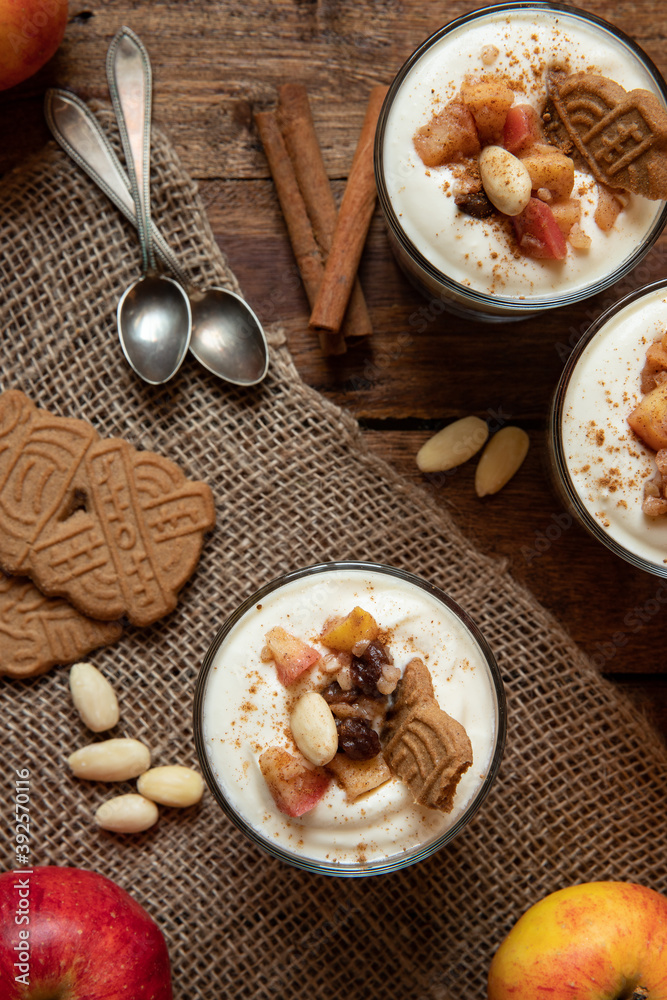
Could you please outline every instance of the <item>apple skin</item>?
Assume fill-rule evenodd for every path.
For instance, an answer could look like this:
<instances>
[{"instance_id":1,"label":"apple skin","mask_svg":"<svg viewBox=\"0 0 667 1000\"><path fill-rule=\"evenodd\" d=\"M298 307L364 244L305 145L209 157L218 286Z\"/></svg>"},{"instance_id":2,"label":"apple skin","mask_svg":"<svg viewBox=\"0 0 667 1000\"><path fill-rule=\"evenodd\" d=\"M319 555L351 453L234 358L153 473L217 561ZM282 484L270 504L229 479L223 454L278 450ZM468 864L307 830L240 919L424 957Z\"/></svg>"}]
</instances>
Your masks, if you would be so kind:
<instances>
[{"instance_id":1,"label":"apple skin","mask_svg":"<svg viewBox=\"0 0 667 1000\"><path fill-rule=\"evenodd\" d=\"M54 55L62 40L67 22L68 12L68 0L0 0L0 91L14 86L34 74Z\"/></svg>"},{"instance_id":2,"label":"apple skin","mask_svg":"<svg viewBox=\"0 0 667 1000\"><path fill-rule=\"evenodd\" d=\"M494 956L489 971L487 1000L605 1000L667 1000L667 897L638 884L610 881L578 884L555 892L536 903L517 922Z\"/></svg>"},{"instance_id":3,"label":"apple skin","mask_svg":"<svg viewBox=\"0 0 667 1000\"><path fill-rule=\"evenodd\" d=\"M166 943L158 926L140 904L113 881L95 872L74 868L48 866L27 869L23 872L6 872L0 875L0 980L3 1000L153 1000L172 1000L170 967ZM23 970L14 966L19 960L20 931L28 932L29 984L15 982ZM19 883L23 889L25 903L19 905ZM18 922L26 913L30 922Z\"/></svg>"}]
</instances>

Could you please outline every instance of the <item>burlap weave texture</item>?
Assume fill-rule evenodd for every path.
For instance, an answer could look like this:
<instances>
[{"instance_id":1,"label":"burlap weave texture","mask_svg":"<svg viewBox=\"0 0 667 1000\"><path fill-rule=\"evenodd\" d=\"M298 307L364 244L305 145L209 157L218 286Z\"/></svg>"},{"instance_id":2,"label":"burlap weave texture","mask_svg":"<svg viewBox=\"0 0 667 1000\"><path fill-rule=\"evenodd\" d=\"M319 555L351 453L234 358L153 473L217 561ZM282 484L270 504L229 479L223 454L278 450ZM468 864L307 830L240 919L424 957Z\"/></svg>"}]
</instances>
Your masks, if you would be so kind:
<instances>
[{"instance_id":1,"label":"burlap weave texture","mask_svg":"<svg viewBox=\"0 0 667 1000\"><path fill-rule=\"evenodd\" d=\"M498 658L508 694L509 723L507 748L498 783L465 834L428 861L393 875L351 880L312 876L280 864L245 841L206 794L201 807L185 813L164 809L157 827L140 836L124 837L98 831L90 820L95 809L110 793L108 786L77 781L69 775L64 758L90 738L70 703L66 668L28 682L0 682L5 774L0 784L3 816L11 815L14 768L30 769L33 864L73 865L100 870L130 891L157 919L169 942L177 1000L289 998L293 1000L357 1000L393 996L408 1000L484 997L486 972L494 949L518 915L542 894L575 881L609 878L635 880L667 891L662 837L667 824L667 751L642 718L602 679L552 618L500 565L477 552L427 494L409 485L365 449L354 420L300 382L278 329L271 330L271 369L262 386L240 391L217 381L189 357L177 377L164 387L150 388L133 375L122 358L114 326L118 295L139 271L138 243L130 227L56 147L52 147L6 179L0 193L1 303L0 389L20 388L45 409L90 420L102 435L122 435L136 447L157 450L213 487L218 525L206 541L201 563L174 613L149 629L128 629L119 644L90 657L116 685L121 705L120 734L143 739L153 748L153 762L196 764L191 729L192 696L198 668L219 624L242 598L287 570L330 559L371 559L415 572L451 593L475 618ZM201 203L164 137L155 132L153 161L155 216L196 281L236 284L211 235ZM14 867L7 824L2 824L3 868Z\"/></svg>"}]
</instances>

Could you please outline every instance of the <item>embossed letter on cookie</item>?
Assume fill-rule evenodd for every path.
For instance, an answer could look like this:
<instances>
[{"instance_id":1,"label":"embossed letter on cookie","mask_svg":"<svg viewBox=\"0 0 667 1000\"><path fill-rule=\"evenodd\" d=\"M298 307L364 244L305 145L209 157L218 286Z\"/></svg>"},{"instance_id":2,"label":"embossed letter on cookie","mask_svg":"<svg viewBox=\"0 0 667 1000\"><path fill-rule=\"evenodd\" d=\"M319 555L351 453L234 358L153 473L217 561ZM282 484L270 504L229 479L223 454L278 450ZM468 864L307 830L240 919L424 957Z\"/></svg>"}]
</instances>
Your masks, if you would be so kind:
<instances>
[{"instance_id":1,"label":"embossed letter on cookie","mask_svg":"<svg viewBox=\"0 0 667 1000\"><path fill-rule=\"evenodd\" d=\"M65 597L87 616L108 621L126 615L135 625L147 625L175 608L178 592L194 570L200 555L204 532L214 527L215 514L211 490L205 483L188 481L177 465L155 453L138 451L120 439L102 440L86 421L54 416L37 408L23 393L13 390L0 394L0 565L9 573L30 576L45 594Z\"/></svg>"}]
</instances>

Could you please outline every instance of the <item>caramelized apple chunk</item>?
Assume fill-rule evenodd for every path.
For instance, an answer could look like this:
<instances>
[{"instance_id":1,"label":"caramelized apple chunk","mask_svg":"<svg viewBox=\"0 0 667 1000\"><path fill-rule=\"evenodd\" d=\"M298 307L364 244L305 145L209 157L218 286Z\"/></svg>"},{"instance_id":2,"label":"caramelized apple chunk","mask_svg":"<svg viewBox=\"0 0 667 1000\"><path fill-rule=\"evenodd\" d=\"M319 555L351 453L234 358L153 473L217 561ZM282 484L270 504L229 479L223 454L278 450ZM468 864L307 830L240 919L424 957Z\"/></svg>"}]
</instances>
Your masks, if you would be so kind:
<instances>
[{"instance_id":1,"label":"caramelized apple chunk","mask_svg":"<svg viewBox=\"0 0 667 1000\"><path fill-rule=\"evenodd\" d=\"M628 422L635 433L651 448L656 451L667 448L667 382L663 382L644 396L628 417Z\"/></svg>"},{"instance_id":2,"label":"caramelized apple chunk","mask_svg":"<svg viewBox=\"0 0 667 1000\"><path fill-rule=\"evenodd\" d=\"M361 642L373 642L379 635L379 626L371 614L357 606L341 621L337 621L325 629L321 636L321 640L328 648L338 651L352 653L356 645Z\"/></svg>"},{"instance_id":3,"label":"caramelized apple chunk","mask_svg":"<svg viewBox=\"0 0 667 1000\"><path fill-rule=\"evenodd\" d=\"M542 189L548 189L552 194L554 198L569 198L574 185L574 163L572 159L553 147L543 144L539 144L531 147L525 155L520 155L520 159L529 172L533 190Z\"/></svg>"},{"instance_id":4,"label":"caramelized apple chunk","mask_svg":"<svg viewBox=\"0 0 667 1000\"><path fill-rule=\"evenodd\" d=\"M480 153L480 143L472 113L461 100L455 99L416 132L413 138L415 148L425 166L430 167L461 160Z\"/></svg>"},{"instance_id":5,"label":"caramelized apple chunk","mask_svg":"<svg viewBox=\"0 0 667 1000\"><path fill-rule=\"evenodd\" d=\"M278 809L290 817L296 818L311 810L323 796L330 784L330 777L323 771L310 765L304 758L299 758L278 747L270 747L262 753L259 759L259 766L270 793Z\"/></svg>"},{"instance_id":6,"label":"caramelized apple chunk","mask_svg":"<svg viewBox=\"0 0 667 1000\"><path fill-rule=\"evenodd\" d=\"M319 652L298 638L288 633L284 628L278 626L271 629L265 636L267 655L266 659L273 659L279 679L283 685L288 686L294 682L300 675L311 667L321 658Z\"/></svg>"},{"instance_id":7,"label":"caramelized apple chunk","mask_svg":"<svg viewBox=\"0 0 667 1000\"><path fill-rule=\"evenodd\" d=\"M502 78L494 78L481 81L465 81L461 87L461 98L473 117L481 145L495 144L501 141L507 114L514 101L514 92Z\"/></svg>"}]
</instances>

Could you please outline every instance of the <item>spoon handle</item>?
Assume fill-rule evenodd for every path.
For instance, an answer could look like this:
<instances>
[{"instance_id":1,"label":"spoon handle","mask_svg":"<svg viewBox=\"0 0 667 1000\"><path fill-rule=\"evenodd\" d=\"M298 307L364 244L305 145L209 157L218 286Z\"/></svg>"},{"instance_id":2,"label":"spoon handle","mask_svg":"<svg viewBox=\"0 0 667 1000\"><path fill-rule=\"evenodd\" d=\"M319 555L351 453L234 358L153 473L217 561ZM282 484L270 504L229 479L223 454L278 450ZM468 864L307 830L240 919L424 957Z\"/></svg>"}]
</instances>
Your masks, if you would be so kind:
<instances>
[{"instance_id":1,"label":"spoon handle","mask_svg":"<svg viewBox=\"0 0 667 1000\"><path fill-rule=\"evenodd\" d=\"M107 78L119 129L137 211L138 230L141 246L144 272L155 270L155 260L150 231L150 137L152 94L152 75L150 61L143 43L130 28L123 26L112 39L107 55Z\"/></svg>"},{"instance_id":2,"label":"spoon handle","mask_svg":"<svg viewBox=\"0 0 667 1000\"><path fill-rule=\"evenodd\" d=\"M129 179L99 124L86 105L71 92L50 88L46 93L44 110L47 123L55 139L64 150L88 175L132 224L138 228L136 210ZM189 281L159 228L151 221L150 231L156 253L183 286L187 288Z\"/></svg>"}]
</instances>

